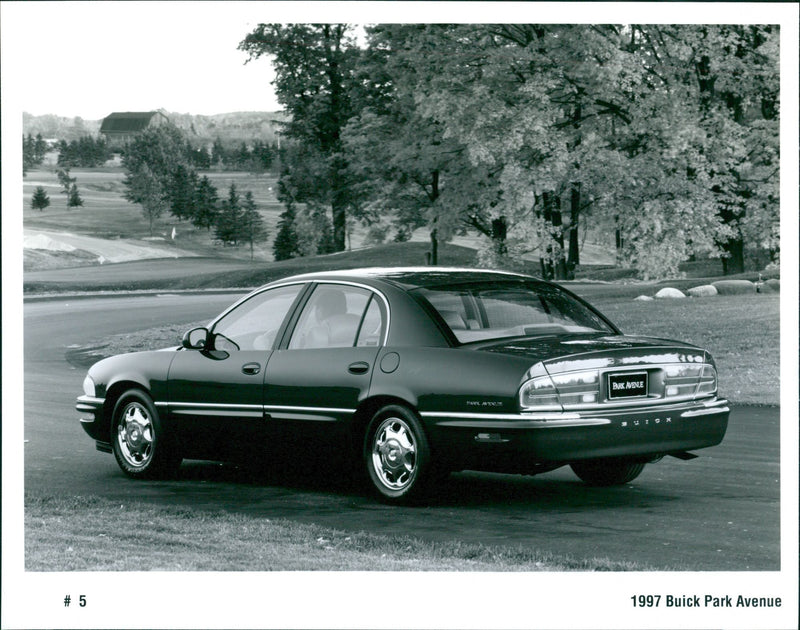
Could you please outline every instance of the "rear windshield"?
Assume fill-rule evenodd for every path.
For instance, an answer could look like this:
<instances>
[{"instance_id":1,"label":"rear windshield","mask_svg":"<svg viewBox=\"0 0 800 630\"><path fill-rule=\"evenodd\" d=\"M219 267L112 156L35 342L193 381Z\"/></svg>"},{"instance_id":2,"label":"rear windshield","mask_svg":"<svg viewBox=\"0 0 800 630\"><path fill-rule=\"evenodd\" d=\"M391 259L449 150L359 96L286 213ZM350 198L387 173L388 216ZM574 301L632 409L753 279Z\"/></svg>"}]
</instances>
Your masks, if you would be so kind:
<instances>
[{"instance_id":1,"label":"rear windshield","mask_svg":"<svg viewBox=\"0 0 800 630\"><path fill-rule=\"evenodd\" d=\"M418 289L415 293L424 298L441 316L460 343L466 343L507 337L600 332L609 333L614 331L596 312L554 286L532 282L528 283L479 283Z\"/></svg>"}]
</instances>

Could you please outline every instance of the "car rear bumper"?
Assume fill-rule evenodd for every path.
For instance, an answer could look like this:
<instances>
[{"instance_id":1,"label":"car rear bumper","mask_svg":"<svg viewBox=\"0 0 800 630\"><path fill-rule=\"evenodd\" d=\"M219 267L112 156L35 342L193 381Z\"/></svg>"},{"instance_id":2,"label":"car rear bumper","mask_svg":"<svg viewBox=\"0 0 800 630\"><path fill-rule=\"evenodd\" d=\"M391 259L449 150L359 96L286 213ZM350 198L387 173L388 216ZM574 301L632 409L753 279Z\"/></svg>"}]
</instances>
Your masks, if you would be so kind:
<instances>
[{"instance_id":1,"label":"car rear bumper","mask_svg":"<svg viewBox=\"0 0 800 630\"><path fill-rule=\"evenodd\" d=\"M614 457L649 459L663 455L713 446L721 442L727 428L729 409L725 400L712 399L663 406L556 413L485 414L475 413L425 412L421 414L429 431L433 448L444 457L452 456L463 464L491 464L494 460L513 468Z\"/></svg>"},{"instance_id":2,"label":"car rear bumper","mask_svg":"<svg viewBox=\"0 0 800 630\"><path fill-rule=\"evenodd\" d=\"M109 440L108 430L108 426L105 421L104 410L105 399L83 395L78 397L75 408L80 414L79 420L81 425L87 434L96 441L96 446L98 450L105 452L110 452L111 448Z\"/></svg>"}]
</instances>

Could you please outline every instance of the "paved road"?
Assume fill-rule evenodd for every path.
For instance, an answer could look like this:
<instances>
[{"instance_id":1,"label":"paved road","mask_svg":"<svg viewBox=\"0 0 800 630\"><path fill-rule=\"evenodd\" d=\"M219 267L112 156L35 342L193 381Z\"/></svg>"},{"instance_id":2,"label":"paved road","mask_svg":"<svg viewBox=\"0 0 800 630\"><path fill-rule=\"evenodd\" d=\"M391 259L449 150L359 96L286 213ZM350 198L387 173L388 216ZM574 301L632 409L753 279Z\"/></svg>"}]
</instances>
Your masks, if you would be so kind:
<instances>
[{"instance_id":1,"label":"paved road","mask_svg":"<svg viewBox=\"0 0 800 630\"><path fill-rule=\"evenodd\" d=\"M139 482L124 478L110 455L100 453L79 427L73 401L80 390L85 370L66 359L71 347L82 346L108 335L170 323L191 322L211 317L235 299L233 295L163 296L52 300L24 304L25 459L24 474L26 491L36 493L94 494L122 501L131 499L248 513L269 518L286 518L353 531L364 530L379 534L409 534L431 540L457 539L488 544L523 545L578 558L602 556L660 567L693 570L777 570L779 566L779 409L734 407L728 434L722 445L706 451L689 463L669 458L647 468L640 478L626 487L607 489L587 488L567 468L536 477L464 473L453 475L437 497L423 508L400 508L381 505L351 485L324 475L284 475L277 479L254 478L244 469L205 462L184 463L177 481Z\"/></svg>"}]
</instances>

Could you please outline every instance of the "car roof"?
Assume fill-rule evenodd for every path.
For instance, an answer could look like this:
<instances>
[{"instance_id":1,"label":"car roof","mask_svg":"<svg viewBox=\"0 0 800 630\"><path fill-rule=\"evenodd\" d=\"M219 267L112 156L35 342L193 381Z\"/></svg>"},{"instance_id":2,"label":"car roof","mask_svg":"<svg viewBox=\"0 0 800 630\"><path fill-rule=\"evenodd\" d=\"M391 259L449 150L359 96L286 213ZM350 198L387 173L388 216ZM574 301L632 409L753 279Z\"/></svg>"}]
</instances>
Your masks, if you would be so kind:
<instances>
[{"instance_id":1,"label":"car roof","mask_svg":"<svg viewBox=\"0 0 800 630\"><path fill-rule=\"evenodd\" d=\"M524 281L537 280L529 276L509 272L490 270L466 268L426 267L374 267L309 273L284 279L280 282L300 280L338 280L365 281L370 284L374 281L389 283L405 290L433 287L445 284L455 284L479 281L502 282Z\"/></svg>"}]
</instances>

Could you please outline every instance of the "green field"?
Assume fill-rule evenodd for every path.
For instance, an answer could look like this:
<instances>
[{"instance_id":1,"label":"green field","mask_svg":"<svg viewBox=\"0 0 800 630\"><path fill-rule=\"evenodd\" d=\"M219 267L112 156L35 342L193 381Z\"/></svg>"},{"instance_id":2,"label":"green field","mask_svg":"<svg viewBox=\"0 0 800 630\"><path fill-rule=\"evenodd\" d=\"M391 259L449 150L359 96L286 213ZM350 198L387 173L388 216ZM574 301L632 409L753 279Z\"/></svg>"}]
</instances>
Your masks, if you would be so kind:
<instances>
[{"instance_id":1,"label":"green field","mask_svg":"<svg viewBox=\"0 0 800 630\"><path fill-rule=\"evenodd\" d=\"M124 171L120 168L72 169L70 175L75 177L84 206L70 209L66 208L66 197L63 193L54 170L31 170L23 181L23 223L25 228L68 232L109 239L146 239L150 237L149 225L140 206L124 200ZM255 245L255 258L263 260L272 260L271 242L274 237L279 216L284 207L274 197L275 176L270 174L255 174L236 172L204 172L217 188L220 198L226 197L230 184L235 184L239 193L252 192L270 236L267 242ZM153 236L170 239L174 227L177 232L176 245L202 256L218 256L250 259L249 249L244 247L232 248L214 244L213 232L195 228L189 222L181 221L166 213L154 222ZM50 197L51 205L43 211L30 209L30 201L36 186L43 186Z\"/></svg>"},{"instance_id":2,"label":"green field","mask_svg":"<svg viewBox=\"0 0 800 630\"><path fill-rule=\"evenodd\" d=\"M84 203L82 207L68 209L54 168L40 168L29 172L23 181L23 224L26 229L73 233L108 239L127 239L144 242L151 237L148 221L144 217L141 207L124 200L124 171L120 166L90 169L72 169L70 175L77 178L77 185ZM203 171L217 188L220 198L226 197L230 184L235 184L240 194L251 190L268 231L268 240L255 246L254 259L261 261L272 261L272 242L277 232L277 224L284 207L276 198L276 175L226 171ZM166 244L205 257L250 260L249 247L224 247L214 242L213 232L194 228L189 222L179 221L167 213L154 222L153 236L166 240ZM81 252L57 253L26 250L26 270L92 265L92 257ZM583 243L581 255L584 265L613 264L613 253L606 244L589 238ZM356 221L348 222L347 248L355 250L361 248L369 229ZM52 204L43 211L31 210L30 203L36 186L45 187ZM455 237L453 243L473 250L479 245L479 237L473 233ZM422 228L414 233L412 241L426 244L430 241L427 229ZM173 228L178 232L174 242L171 238ZM414 264L422 264L424 257Z\"/></svg>"}]
</instances>

